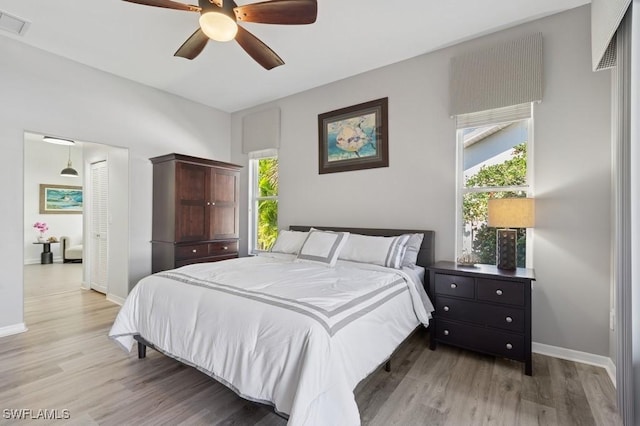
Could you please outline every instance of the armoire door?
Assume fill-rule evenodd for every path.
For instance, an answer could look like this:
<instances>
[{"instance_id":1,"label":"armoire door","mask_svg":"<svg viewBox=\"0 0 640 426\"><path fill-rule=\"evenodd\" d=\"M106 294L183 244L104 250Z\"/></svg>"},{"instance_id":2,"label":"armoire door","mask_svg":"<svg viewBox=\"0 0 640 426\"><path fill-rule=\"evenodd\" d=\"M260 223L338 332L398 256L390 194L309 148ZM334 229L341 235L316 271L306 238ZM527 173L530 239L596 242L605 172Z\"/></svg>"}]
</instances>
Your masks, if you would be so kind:
<instances>
[{"instance_id":1,"label":"armoire door","mask_svg":"<svg viewBox=\"0 0 640 426\"><path fill-rule=\"evenodd\" d=\"M107 287L108 255L108 232L109 228L108 219L108 170L106 161L101 161L91 164L90 168L91 174L91 185L90 192L91 196L90 205L90 255L89 259L90 265L90 288L106 294L108 289Z\"/></svg>"},{"instance_id":2,"label":"armoire door","mask_svg":"<svg viewBox=\"0 0 640 426\"><path fill-rule=\"evenodd\" d=\"M175 190L176 196L176 233L175 238L176 242L200 241L209 240L209 211L207 203L211 204L209 183L210 169L209 167L186 163L178 162L176 165L176 186Z\"/></svg>"},{"instance_id":3,"label":"armoire door","mask_svg":"<svg viewBox=\"0 0 640 426\"><path fill-rule=\"evenodd\" d=\"M238 214L239 204L239 172L221 169L211 169L211 178L210 183L212 190L212 195L211 210L209 228L211 231L210 239L239 238L239 232Z\"/></svg>"}]
</instances>

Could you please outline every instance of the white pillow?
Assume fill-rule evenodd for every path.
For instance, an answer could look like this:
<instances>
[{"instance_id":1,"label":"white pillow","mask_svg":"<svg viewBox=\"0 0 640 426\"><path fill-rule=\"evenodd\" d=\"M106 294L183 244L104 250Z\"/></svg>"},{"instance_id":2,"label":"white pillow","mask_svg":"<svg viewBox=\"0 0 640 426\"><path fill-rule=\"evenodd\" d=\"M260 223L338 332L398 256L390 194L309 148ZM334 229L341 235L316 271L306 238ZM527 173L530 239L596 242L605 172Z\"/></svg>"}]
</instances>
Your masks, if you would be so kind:
<instances>
[{"instance_id":1,"label":"white pillow","mask_svg":"<svg viewBox=\"0 0 640 426\"><path fill-rule=\"evenodd\" d=\"M404 258L402 262L402 267L416 268L417 259L419 250L421 246L424 236L424 234L421 233L407 234L411 236L407 244L406 251Z\"/></svg>"},{"instance_id":2,"label":"white pillow","mask_svg":"<svg viewBox=\"0 0 640 426\"><path fill-rule=\"evenodd\" d=\"M330 266L334 266L343 247L349 236L349 232L341 232L323 231L311 229L299 252L296 261L305 261L324 264Z\"/></svg>"},{"instance_id":3,"label":"white pillow","mask_svg":"<svg viewBox=\"0 0 640 426\"><path fill-rule=\"evenodd\" d=\"M281 230L275 242L270 251L275 253L298 254L308 234L308 232Z\"/></svg>"},{"instance_id":4,"label":"white pillow","mask_svg":"<svg viewBox=\"0 0 640 426\"><path fill-rule=\"evenodd\" d=\"M392 268L400 269L404 258L410 234L391 237L371 236L352 234L340 254L340 259L356 262L365 263L369 263Z\"/></svg>"}]
</instances>

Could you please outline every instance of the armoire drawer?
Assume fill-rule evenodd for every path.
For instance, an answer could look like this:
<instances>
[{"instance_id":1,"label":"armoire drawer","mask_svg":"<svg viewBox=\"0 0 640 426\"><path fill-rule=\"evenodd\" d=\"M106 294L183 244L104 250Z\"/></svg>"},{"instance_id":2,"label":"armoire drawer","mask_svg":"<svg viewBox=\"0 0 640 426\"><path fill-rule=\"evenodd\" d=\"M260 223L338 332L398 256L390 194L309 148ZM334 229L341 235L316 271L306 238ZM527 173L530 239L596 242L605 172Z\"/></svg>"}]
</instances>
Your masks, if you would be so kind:
<instances>
[{"instance_id":1,"label":"armoire drawer","mask_svg":"<svg viewBox=\"0 0 640 426\"><path fill-rule=\"evenodd\" d=\"M203 263L214 262L231 259L239 257L237 253L227 255L219 256L202 257L202 258L191 259L175 260L175 268L185 266L190 264Z\"/></svg>"},{"instance_id":2,"label":"armoire drawer","mask_svg":"<svg viewBox=\"0 0 640 426\"><path fill-rule=\"evenodd\" d=\"M218 241L217 242L209 243L209 255L212 256L233 254L238 252L238 241Z\"/></svg>"},{"instance_id":3,"label":"armoire drawer","mask_svg":"<svg viewBox=\"0 0 640 426\"><path fill-rule=\"evenodd\" d=\"M199 244L184 245L176 246L175 251L175 255L176 259L191 259L209 256L209 244L203 243Z\"/></svg>"}]
</instances>

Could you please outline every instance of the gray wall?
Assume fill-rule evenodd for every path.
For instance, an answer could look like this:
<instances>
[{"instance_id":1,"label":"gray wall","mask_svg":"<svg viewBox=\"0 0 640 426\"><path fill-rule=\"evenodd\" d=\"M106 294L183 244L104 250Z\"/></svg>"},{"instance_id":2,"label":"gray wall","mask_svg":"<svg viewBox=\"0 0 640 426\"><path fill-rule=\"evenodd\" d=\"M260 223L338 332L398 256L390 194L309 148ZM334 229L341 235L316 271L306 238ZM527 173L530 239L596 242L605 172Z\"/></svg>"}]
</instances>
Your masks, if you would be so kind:
<instances>
[{"instance_id":1,"label":"gray wall","mask_svg":"<svg viewBox=\"0 0 640 426\"><path fill-rule=\"evenodd\" d=\"M150 271L151 203L152 168L147 158L177 151L190 155L210 157L225 161L230 160L230 115L226 113L96 70L28 46L5 37L0 37L0 94L0 142L5 160L0 171L0 181L15 183L5 186L0 203L1 214L0 231L4 241L0 248L0 268L3 272L0 281L0 335L19 330L23 321L23 183L24 132L28 131L129 148L129 233L128 238L129 286ZM129 287L125 284L119 288L122 294ZM126 294L112 295L124 298Z\"/></svg>"},{"instance_id":2,"label":"gray wall","mask_svg":"<svg viewBox=\"0 0 640 426\"><path fill-rule=\"evenodd\" d=\"M537 277L533 293L533 336L535 342L609 357L610 219L611 192L610 121L610 72L592 73L590 66L590 8L582 7L369 72L232 115L232 162L247 164L247 158L241 153L242 117L249 112L273 106L281 107L280 190L279 224L282 228L292 224L303 224L434 229L436 233L436 259L453 259L455 234L455 123L448 115L448 67L450 57L538 31L544 34L544 100L534 109L534 178L537 203L537 226L534 232L534 265ZM318 143L317 114L385 96L389 96L389 126L390 166L386 168L322 175L318 174ZM247 176L243 170L242 251L246 253L247 229Z\"/></svg>"}]
</instances>

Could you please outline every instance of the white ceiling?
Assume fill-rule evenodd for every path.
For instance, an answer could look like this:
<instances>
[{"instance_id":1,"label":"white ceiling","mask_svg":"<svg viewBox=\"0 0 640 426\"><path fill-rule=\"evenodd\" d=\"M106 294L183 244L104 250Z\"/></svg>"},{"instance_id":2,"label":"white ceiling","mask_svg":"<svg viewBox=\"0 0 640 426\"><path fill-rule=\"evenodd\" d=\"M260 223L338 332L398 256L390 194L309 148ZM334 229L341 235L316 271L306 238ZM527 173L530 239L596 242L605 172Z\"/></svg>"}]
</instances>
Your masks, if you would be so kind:
<instances>
[{"instance_id":1,"label":"white ceiling","mask_svg":"<svg viewBox=\"0 0 640 426\"><path fill-rule=\"evenodd\" d=\"M31 22L26 34L19 36L0 30L0 34L101 70L120 76L229 112L233 112L338 80L425 53L472 38L585 4L591 0L406 0L402 2L386 0L318 0L318 19L313 25L291 26L255 24L241 24L281 56L286 64L267 72L249 57L235 41L224 43L210 41L204 51L193 61L172 56L179 46L191 35L198 25L198 14L139 5L118 0L0 0L0 10ZM237 0L238 5L258 2Z\"/></svg>"}]
</instances>

